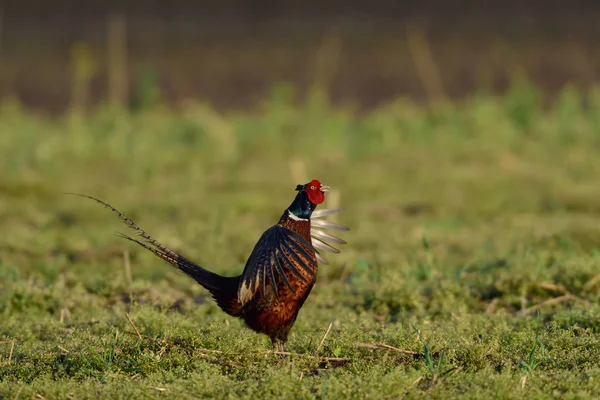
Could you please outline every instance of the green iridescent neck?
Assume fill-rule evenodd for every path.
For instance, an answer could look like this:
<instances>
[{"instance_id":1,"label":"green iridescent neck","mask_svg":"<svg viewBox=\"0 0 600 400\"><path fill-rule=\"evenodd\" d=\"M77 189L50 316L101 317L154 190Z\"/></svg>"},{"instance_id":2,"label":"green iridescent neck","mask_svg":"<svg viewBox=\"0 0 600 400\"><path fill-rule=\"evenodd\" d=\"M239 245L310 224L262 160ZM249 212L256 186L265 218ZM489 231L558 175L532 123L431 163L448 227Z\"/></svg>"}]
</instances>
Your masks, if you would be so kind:
<instances>
[{"instance_id":1,"label":"green iridescent neck","mask_svg":"<svg viewBox=\"0 0 600 400\"><path fill-rule=\"evenodd\" d=\"M294 217L305 220L309 220L312 214L316 207L316 205L309 201L307 193L303 191L300 191L295 198L291 205L286 209L292 214L292 218Z\"/></svg>"}]
</instances>

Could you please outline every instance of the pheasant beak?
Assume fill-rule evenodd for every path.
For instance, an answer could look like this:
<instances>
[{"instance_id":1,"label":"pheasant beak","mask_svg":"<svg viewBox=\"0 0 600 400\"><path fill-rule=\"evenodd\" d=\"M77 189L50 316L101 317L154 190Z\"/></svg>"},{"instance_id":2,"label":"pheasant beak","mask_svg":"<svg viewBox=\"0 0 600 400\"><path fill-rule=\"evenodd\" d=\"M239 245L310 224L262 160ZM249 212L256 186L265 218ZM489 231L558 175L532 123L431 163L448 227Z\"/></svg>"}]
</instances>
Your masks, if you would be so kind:
<instances>
[{"instance_id":1,"label":"pheasant beak","mask_svg":"<svg viewBox=\"0 0 600 400\"><path fill-rule=\"evenodd\" d=\"M322 192L326 192L330 190L331 189L330 187L325 185L320 185L322 186L318 189Z\"/></svg>"}]
</instances>

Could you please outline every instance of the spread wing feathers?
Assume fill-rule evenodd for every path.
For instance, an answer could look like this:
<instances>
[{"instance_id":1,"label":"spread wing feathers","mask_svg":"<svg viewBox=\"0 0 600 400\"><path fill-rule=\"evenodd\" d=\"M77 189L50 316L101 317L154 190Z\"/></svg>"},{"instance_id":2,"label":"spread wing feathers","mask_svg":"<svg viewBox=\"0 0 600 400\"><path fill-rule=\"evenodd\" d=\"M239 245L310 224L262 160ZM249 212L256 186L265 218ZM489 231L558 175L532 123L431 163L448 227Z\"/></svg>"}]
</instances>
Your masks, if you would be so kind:
<instances>
[{"instance_id":1,"label":"spread wing feathers","mask_svg":"<svg viewBox=\"0 0 600 400\"><path fill-rule=\"evenodd\" d=\"M349 228L329 221L318 219L341 211L343 209L324 209L320 210L317 210L312 213L311 220L311 237L314 248L325 252L338 253L341 251L327 243L326 241L337 244L345 244L347 242L322 230L325 229L331 229L343 231L349 230ZM328 261L324 257L317 253L317 259L320 264L328 264Z\"/></svg>"},{"instance_id":2,"label":"spread wing feathers","mask_svg":"<svg viewBox=\"0 0 600 400\"><path fill-rule=\"evenodd\" d=\"M310 253L314 250L312 245L300 235L280 225L275 225L264 232L252 251L241 276L238 291L238 300L243 305L252 299L260 289L264 295L269 285L278 297L278 287L281 282L293 293L295 293L294 286L290 280L298 279L304 282L315 278L315 272L310 265L315 260L315 255Z\"/></svg>"},{"instance_id":3,"label":"spread wing feathers","mask_svg":"<svg viewBox=\"0 0 600 400\"><path fill-rule=\"evenodd\" d=\"M118 235L139 245L150 251L160 258L174 266L195 279L209 290L213 289L211 283L204 279L207 274L213 275L200 266L189 260L172 250L161 244L149 235L132 220L128 217L107 203L91 196L75 193L66 193L88 198L101 204L113 212L120 219L132 229L140 236L148 242L146 243L126 235L118 233Z\"/></svg>"}]
</instances>

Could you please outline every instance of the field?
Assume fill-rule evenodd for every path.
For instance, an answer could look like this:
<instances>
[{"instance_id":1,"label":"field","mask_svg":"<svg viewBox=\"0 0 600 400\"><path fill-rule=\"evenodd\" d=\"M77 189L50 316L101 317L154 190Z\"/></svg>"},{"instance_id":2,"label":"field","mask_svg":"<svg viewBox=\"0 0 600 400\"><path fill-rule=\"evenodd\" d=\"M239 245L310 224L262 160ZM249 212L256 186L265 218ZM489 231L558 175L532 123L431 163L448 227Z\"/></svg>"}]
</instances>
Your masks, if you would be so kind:
<instances>
[{"instance_id":1,"label":"field","mask_svg":"<svg viewBox=\"0 0 600 400\"><path fill-rule=\"evenodd\" d=\"M330 106L325 94L315 90L307 100L296 104L292 87L276 86L255 113L218 113L208 105L191 102L177 111L158 105L131 113L105 106L87 114L75 109L55 119L32 114L9 100L0 106L0 217L3 229L0 245L0 398L299 398L328 399L365 398L591 398L600 392L600 134L600 91L581 93L569 86L550 104L542 104L539 91L522 81L501 97L478 95L461 102L418 106L401 99L367 113ZM231 276L239 274L259 235L273 224L292 200L295 185L316 177L336 190L325 205L345 207L336 220L351 227L340 255L330 255L290 335L287 355L272 354L270 342L221 312L199 285L145 251L115 236L115 231L127 233L127 227L99 204L63 192L83 193L99 197L124 212L158 240L213 271Z\"/></svg>"}]
</instances>

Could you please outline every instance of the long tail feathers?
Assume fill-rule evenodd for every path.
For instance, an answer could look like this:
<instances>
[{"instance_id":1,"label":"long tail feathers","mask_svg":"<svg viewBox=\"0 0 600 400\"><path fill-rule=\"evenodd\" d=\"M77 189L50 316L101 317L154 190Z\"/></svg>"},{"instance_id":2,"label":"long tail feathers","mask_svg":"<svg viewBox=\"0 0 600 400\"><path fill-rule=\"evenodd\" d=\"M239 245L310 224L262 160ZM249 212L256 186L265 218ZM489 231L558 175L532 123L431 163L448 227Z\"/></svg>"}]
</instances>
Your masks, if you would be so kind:
<instances>
[{"instance_id":1,"label":"long tail feathers","mask_svg":"<svg viewBox=\"0 0 600 400\"><path fill-rule=\"evenodd\" d=\"M344 240L323 231L323 229L332 229L342 231L349 231L348 227L324 220L318 219L338 212L344 209L323 209L321 210L317 210L312 213L311 222L311 236L314 248L325 252L338 253L341 251L326 242L327 241L337 244L347 244ZM328 264L328 261L318 253L316 255L319 263L324 264Z\"/></svg>"},{"instance_id":2,"label":"long tail feathers","mask_svg":"<svg viewBox=\"0 0 600 400\"><path fill-rule=\"evenodd\" d=\"M201 285L212 293L216 300L221 306L221 292L231 287L237 287L236 278L224 277L209 271L191 261L174 251L161 244L149 235L132 220L128 217L107 203L91 196L75 193L65 193L88 198L101 204L112 211L113 213L147 242L147 244L135 238L119 233L118 236L133 242L143 247L157 256L180 270L197 281Z\"/></svg>"}]
</instances>

